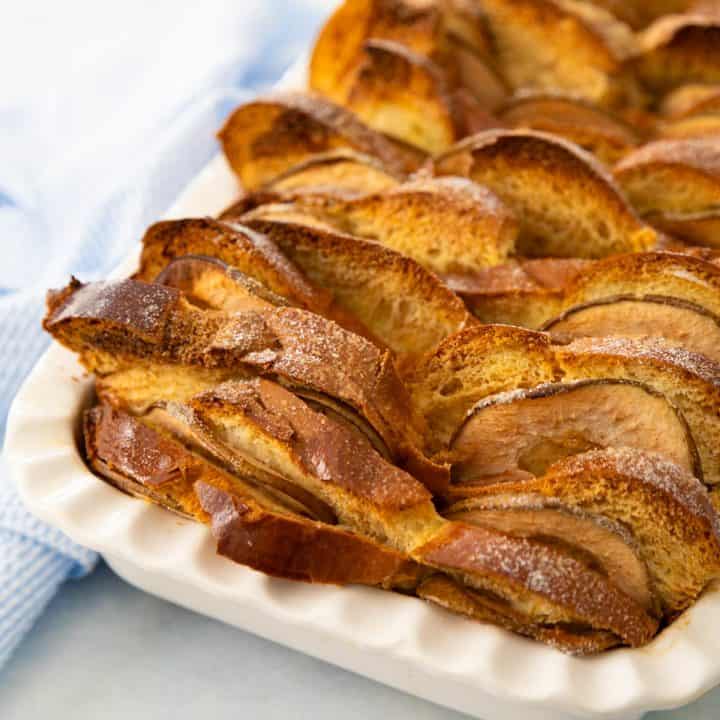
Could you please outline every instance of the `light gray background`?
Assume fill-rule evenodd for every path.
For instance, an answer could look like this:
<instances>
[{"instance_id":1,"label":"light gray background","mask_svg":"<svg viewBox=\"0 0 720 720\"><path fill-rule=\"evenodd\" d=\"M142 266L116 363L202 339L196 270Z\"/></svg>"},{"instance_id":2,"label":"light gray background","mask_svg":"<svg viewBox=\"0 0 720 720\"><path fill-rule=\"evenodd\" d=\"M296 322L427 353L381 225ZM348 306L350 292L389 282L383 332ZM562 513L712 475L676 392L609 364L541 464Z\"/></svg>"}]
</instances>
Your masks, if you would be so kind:
<instances>
[{"instance_id":1,"label":"light gray background","mask_svg":"<svg viewBox=\"0 0 720 720\"><path fill-rule=\"evenodd\" d=\"M173 720L241 718L252 720L299 718L356 720L372 718L391 718L395 720L460 720L466 717L391 689L140 592L115 576L104 564L88 578L66 584L0 676L0 719L7 720L157 720L171 716ZM682 711L649 714L648 720L708 720L720 717L720 688Z\"/></svg>"}]
</instances>

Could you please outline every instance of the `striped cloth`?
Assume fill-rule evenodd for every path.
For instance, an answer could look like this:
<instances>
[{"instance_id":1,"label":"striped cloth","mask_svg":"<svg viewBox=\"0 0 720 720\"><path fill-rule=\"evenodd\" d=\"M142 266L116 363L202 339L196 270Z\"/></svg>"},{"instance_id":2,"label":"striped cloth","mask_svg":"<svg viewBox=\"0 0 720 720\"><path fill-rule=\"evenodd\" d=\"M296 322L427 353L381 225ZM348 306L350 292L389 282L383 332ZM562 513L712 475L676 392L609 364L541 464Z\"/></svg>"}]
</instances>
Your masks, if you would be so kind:
<instances>
[{"instance_id":1,"label":"striped cloth","mask_svg":"<svg viewBox=\"0 0 720 720\"><path fill-rule=\"evenodd\" d=\"M64 284L71 272L86 281L100 277L120 261L148 224L163 214L187 182L218 151L213 135L231 108L277 78L308 43L332 0L208 0L203 3L133 0L113 5L82 0L69 4L27 0L5 9L0 27L0 66L14 70L4 74L0 110L0 232L3 239L3 261L0 265L0 440L4 434L8 407L18 387L48 342L39 329L45 288ZM7 469L0 458L0 669L65 579L81 577L93 568L97 556L26 513L7 477ZM44 52L26 53L27 37Z\"/></svg>"}]
</instances>

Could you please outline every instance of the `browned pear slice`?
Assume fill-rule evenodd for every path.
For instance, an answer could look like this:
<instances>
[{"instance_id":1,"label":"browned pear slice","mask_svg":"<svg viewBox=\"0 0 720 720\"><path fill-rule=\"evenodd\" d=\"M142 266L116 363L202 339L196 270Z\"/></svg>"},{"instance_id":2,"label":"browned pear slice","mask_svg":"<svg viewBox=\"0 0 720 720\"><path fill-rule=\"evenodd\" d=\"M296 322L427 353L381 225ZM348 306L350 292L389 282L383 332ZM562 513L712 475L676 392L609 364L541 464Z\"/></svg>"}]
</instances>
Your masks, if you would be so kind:
<instances>
[{"instance_id":1,"label":"browned pear slice","mask_svg":"<svg viewBox=\"0 0 720 720\"><path fill-rule=\"evenodd\" d=\"M638 382L616 379L593 379L564 383L549 383L530 388L500 393L484 398L473 407L451 441L450 449L456 461L453 467L453 485L483 485L540 476L557 460L593 449L623 446L661 453L670 460L701 477L701 469L695 444L682 414L659 393Z\"/></svg>"},{"instance_id":2,"label":"browned pear slice","mask_svg":"<svg viewBox=\"0 0 720 720\"><path fill-rule=\"evenodd\" d=\"M219 309L231 312L266 308L270 305L279 306L290 305L288 301L265 288L262 284L238 271L215 258L198 255L186 255L171 261L154 282L180 289L192 303L204 308Z\"/></svg>"},{"instance_id":3,"label":"browned pear slice","mask_svg":"<svg viewBox=\"0 0 720 720\"><path fill-rule=\"evenodd\" d=\"M603 516L583 511L554 499L535 494L505 493L501 490L496 494L475 498L446 513L448 518L483 526L511 534L565 547L592 567L607 575L620 589L653 614L657 613L647 569L638 553L632 534L622 524L609 520Z\"/></svg>"},{"instance_id":4,"label":"browned pear slice","mask_svg":"<svg viewBox=\"0 0 720 720\"><path fill-rule=\"evenodd\" d=\"M580 337L620 336L641 338L660 337L689 351L705 355L715 361L720 363L720 317L701 306L678 298L663 296L634 297L629 295L604 298L571 307L558 316L546 322L542 329L548 331L557 339L564 342Z\"/></svg>"}]
</instances>

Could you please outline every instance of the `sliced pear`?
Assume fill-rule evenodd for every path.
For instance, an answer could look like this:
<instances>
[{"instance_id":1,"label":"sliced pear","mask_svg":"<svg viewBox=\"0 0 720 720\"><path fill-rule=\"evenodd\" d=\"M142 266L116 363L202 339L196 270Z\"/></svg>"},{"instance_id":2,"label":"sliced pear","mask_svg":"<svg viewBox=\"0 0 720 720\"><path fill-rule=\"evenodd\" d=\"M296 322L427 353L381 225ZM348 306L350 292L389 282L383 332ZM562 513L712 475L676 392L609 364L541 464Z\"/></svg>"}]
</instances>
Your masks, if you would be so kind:
<instances>
[{"instance_id":1,"label":"sliced pear","mask_svg":"<svg viewBox=\"0 0 720 720\"><path fill-rule=\"evenodd\" d=\"M621 524L563 503L553 498L546 498L539 494L505 493L500 490L495 494L479 497L450 509L445 515L449 519L467 522L523 537L564 547L588 565L608 576L624 592L644 608L654 614L658 612L647 569L637 550L632 534Z\"/></svg>"},{"instance_id":2,"label":"sliced pear","mask_svg":"<svg viewBox=\"0 0 720 720\"><path fill-rule=\"evenodd\" d=\"M687 470L701 477L702 473L695 444L682 414L659 393L636 381L592 379L565 383L548 383L529 389L520 389L486 397L473 407L451 441L450 450L455 461L452 473L453 485L481 485L520 480L542 475L556 460L593 449L626 446L660 453Z\"/></svg>"},{"instance_id":3,"label":"sliced pear","mask_svg":"<svg viewBox=\"0 0 720 720\"><path fill-rule=\"evenodd\" d=\"M171 261L155 280L156 283L178 288L194 304L207 308L224 310L229 312L267 308L269 306L282 306L289 305L288 301L265 288L262 284L227 265L218 259L200 255L186 255Z\"/></svg>"},{"instance_id":4,"label":"sliced pear","mask_svg":"<svg viewBox=\"0 0 720 720\"><path fill-rule=\"evenodd\" d=\"M639 338L660 337L687 350L705 355L716 362L720 362L720 317L699 305L673 297L659 296L636 297L630 296L615 296L571 307L545 324L542 329L549 332L562 343L580 337L621 336Z\"/></svg>"}]
</instances>

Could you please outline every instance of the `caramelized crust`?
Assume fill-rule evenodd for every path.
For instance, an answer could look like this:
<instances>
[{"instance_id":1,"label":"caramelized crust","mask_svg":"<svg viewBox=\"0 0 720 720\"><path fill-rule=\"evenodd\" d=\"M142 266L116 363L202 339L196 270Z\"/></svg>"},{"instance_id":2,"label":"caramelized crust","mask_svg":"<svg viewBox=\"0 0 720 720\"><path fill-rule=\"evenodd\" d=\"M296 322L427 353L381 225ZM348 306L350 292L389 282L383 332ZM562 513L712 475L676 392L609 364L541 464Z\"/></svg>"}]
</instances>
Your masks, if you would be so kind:
<instances>
[{"instance_id":1,"label":"caramelized crust","mask_svg":"<svg viewBox=\"0 0 720 720\"><path fill-rule=\"evenodd\" d=\"M444 338L461 329L472 320L461 300L432 273L408 257L376 243L319 227L313 224L277 218L267 220L259 213L242 218L248 225L266 234L318 285L332 291L340 304L358 318L384 343L399 355L413 357L434 347Z\"/></svg>"},{"instance_id":2,"label":"caramelized crust","mask_svg":"<svg viewBox=\"0 0 720 720\"><path fill-rule=\"evenodd\" d=\"M351 112L319 96L305 93L277 93L241 106L233 112L220 132L219 136L226 158L245 189L252 190L265 184L299 162L314 154L345 148L376 157L392 172L403 173L416 167L418 160L417 155L403 150L366 126Z\"/></svg>"},{"instance_id":3,"label":"caramelized crust","mask_svg":"<svg viewBox=\"0 0 720 720\"><path fill-rule=\"evenodd\" d=\"M655 232L641 222L626 201L610 176L593 157L576 146L550 134L521 130L511 131L487 131L462 141L434 160L435 171L441 175L453 174L466 176L494 191L515 213L521 224L517 250L522 255L586 258L599 258L612 254L650 249L656 242Z\"/></svg>"},{"instance_id":4,"label":"caramelized crust","mask_svg":"<svg viewBox=\"0 0 720 720\"><path fill-rule=\"evenodd\" d=\"M278 379L301 392L311 391L321 398L328 397L353 410L371 426L389 448L391 455L422 476L431 487L441 487L447 479L445 470L426 460L418 449L422 420L413 414L405 388L396 373L391 357L360 337L319 316L295 308L281 307L228 314L194 308L175 289L128 280L109 284L82 285L75 283L48 297L48 314L43 326L61 342L79 353L86 367L100 376L121 373L137 362L189 366L190 393L198 392L198 385L218 382L216 374L204 379L203 371L225 371L227 377L257 374ZM152 402L163 399L158 375L148 389ZM186 370L178 366L176 377L183 378Z\"/></svg>"}]
</instances>

